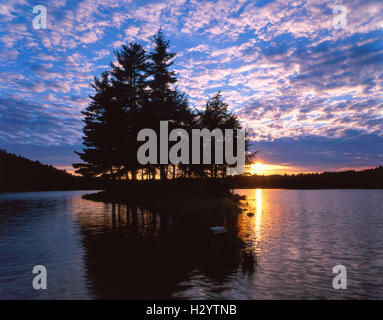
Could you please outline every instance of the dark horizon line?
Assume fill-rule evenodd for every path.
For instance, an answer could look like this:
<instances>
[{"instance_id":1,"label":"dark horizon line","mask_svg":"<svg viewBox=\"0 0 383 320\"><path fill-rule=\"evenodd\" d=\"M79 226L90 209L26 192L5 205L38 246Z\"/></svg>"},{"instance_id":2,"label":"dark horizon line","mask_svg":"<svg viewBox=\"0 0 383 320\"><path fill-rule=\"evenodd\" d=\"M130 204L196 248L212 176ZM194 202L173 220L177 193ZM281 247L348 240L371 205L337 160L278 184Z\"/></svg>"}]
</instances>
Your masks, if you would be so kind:
<instances>
[{"instance_id":1,"label":"dark horizon line","mask_svg":"<svg viewBox=\"0 0 383 320\"><path fill-rule=\"evenodd\" d=\"M378 169L383 167L383 163L376 166L370 167L364 168L366 169L356 170L352 169L335 171L328 171L306 172L289 173L271 174L249 174L243 173L238 176L251 177L266 177L291 176L308 175L306 176L313 175L317 175L329 173L329 174L334 173L341 173L352 172L359 173L367 171L372 170ZM75 174L65 169L61 169L56 165L41 162L40 160L32 160L20 154L9 152L6 149L0 148L0 155L2 151L3 152L9 155L22 158L31 162L43 165L43 166L52 167L59 171L65 172L73 177L81 177L81 175ZM72 165L70 166L74 169Z\"/></svg>"}]
</instances>

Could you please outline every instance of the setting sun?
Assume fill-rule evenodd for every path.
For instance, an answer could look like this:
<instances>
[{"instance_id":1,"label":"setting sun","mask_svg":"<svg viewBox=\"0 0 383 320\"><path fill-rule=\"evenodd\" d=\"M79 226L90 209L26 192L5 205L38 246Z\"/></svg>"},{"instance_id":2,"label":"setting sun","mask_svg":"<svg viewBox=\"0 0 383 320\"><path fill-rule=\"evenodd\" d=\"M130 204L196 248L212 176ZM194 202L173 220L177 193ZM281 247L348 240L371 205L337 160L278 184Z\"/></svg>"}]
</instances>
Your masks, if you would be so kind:
<instances>
[{"instance_id":1,"label":"setting sun","mask_svg":"<svg viewBox=\"0 0 383 320\"><path fill-rule=\"evenodd\" d=\"M249 166L247 172L250 174L264 175L279 174L283 171L286 172L288 169L288 167L279 165L267 164L256 162L258 163L254 163Z\"/></svg>"}]
</instances>

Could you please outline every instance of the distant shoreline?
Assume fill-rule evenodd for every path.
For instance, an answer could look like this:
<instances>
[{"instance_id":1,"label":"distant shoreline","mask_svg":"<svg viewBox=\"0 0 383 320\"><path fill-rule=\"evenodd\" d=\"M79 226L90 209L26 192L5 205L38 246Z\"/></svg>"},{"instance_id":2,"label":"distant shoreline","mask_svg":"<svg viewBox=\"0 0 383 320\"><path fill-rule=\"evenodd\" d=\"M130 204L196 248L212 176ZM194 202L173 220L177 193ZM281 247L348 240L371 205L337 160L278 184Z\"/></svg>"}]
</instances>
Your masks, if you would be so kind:
<instances>
[{"instance_id":1,"label":"distant shoreline","mask_svg":"<svg viewBox=\"0 0 383 320\"><path fill-rule=\"evenodd\" d=\"M0 195L2 194L21 193L25 193L48 192L70 192L75 191L94 192L99 192L102 190L100 189L94 189L94 190L87 188L83 189L63 189L45 190L19 190L13 191L15 190L9 191L0 191Z\"/></svg>"},{"instance_id":2,"label":"distant shoreline","mask_svg":"<svg viewBox=\"0 0 383 320\"><path fill-rule=\"evenodd\" d=\"M46 165L0 150L0 193L21 192L95 190L126 190L132 194L147 193L160 194L165 195L166 192L171 192L173 196L178 195L184 196L188 192L196 193L213 196L231 189L291 189L298 190L343 189L383 189L383 166L360 171L326 172L318 174L273 175L267 176L254 175L250 176L229 176L225 178L211 178L187 179L183 178L156 180L116 180L97 178L93 179L74 176L62 170Z\"/></svg>"},{"instance_id":3,"label":"distant shoreline","mask_svg":"<svg viewBox=\"0 0 383 320\"><path fill-rule=\"evenodd\" d=\"M284 187L259 187L256 186L252 187L236 187L231 190L249 190L253 189L272 190L313 190L311 191L320 190L383 190L383 187L371 187L367 188L353 187L320 187L314 188ZM100 189L93 189L94 190L87 188L83 189L61 189L43 190L39 189L35 190L20 190L0 191L0 194L21 193L45 192L58 192L83 191L100 192L106 190Z\"/></svg>"}]
</instances>

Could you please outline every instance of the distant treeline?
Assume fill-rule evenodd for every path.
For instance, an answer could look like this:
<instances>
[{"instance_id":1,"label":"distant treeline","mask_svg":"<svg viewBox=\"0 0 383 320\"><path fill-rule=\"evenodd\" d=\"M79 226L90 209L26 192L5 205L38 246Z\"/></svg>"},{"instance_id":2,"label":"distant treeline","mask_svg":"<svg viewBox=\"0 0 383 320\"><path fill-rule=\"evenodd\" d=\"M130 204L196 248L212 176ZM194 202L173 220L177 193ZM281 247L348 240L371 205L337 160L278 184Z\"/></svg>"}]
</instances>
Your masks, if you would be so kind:
<instances>
[{"instance_id":1,"label":"distant treeline","mask_svg":"<svg viewBox=\"0 0 383 320\"><path fill-rule=\"evenodd\" d=\"M308 189L341 188L343 189L348 188L383 188L383 166L380 166L374 169L369 169L361 171L355 171L329 172L310 174L284 175L259 176L255 175L251 176L241 176L233 177L230 185L234 188L285 188Z\"/></svg>"},{"instance_id":2,"label":"distant treeline","mask_svg":"<svg viewBox=\"0 0 383 320\"><path fill-rule=\"evenodd\" d=\"M27 191L98 189L116 190L127 195L149 194L151 197L155 196L162 197L167 194L172 196L187 195L204 195L208 197L223 194L229 189L238 188L284 188L307 189L340 188L383 188L383 165L377 168L360 171L328 172L317 174L282 175L262 176L236 176L223 179L190 179L180 178L166 182L158 180L149 181L141 180L134 181L128 180L111 181L107 179L86 179L82 177L72 175L65 171L34 161L0 150L0 192Z\"/></svg>"},{"instance_id":3,"label":"distant treeline","mask_svg":"<svg viewBox=\"0 0 383 320\"><path fill-rule=\"evenodd\" d=\"M53 166L41 164L39 161L32 161L21 156L14 155L3 150L0 150L0 192L25 191L67 190L84 189L91 189L96 187L96 183L70 174L63 170L59 170Z\"/></svg>"}]
</instances>

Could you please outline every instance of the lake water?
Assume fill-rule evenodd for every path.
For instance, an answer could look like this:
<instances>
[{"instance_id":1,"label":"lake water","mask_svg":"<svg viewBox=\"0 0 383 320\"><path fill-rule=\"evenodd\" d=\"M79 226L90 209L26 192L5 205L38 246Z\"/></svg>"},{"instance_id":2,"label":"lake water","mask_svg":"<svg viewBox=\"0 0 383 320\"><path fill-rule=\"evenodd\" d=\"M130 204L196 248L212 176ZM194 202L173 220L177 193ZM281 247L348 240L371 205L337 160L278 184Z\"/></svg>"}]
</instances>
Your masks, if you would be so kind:
<instances>
[{"instance_id":1,"label":"lake water","mask_svg":"<svg viewBox=\"0 0 383 320\"><path fill-rule=\"evenodd\" d=\"M258 190L236 190L247 197L241 204L244 211L236 217L225 217L213 224L227 227L228 231L222 234L214 234L209 231L210 221L195 221L176 216L171 212L162 216L144 209L94 202L82 199L83 191L14 193L0 194L0 299L151 299L329 299L345 299L352 298L383 299L383 190ZM48 290L35 291L32 286L32 270L35 265L43 265L47 268ZM347 271L347 290L335 290L332 285L333 277L332 270L335 265L344 265Z\"/></svg>"}]
</instances>

